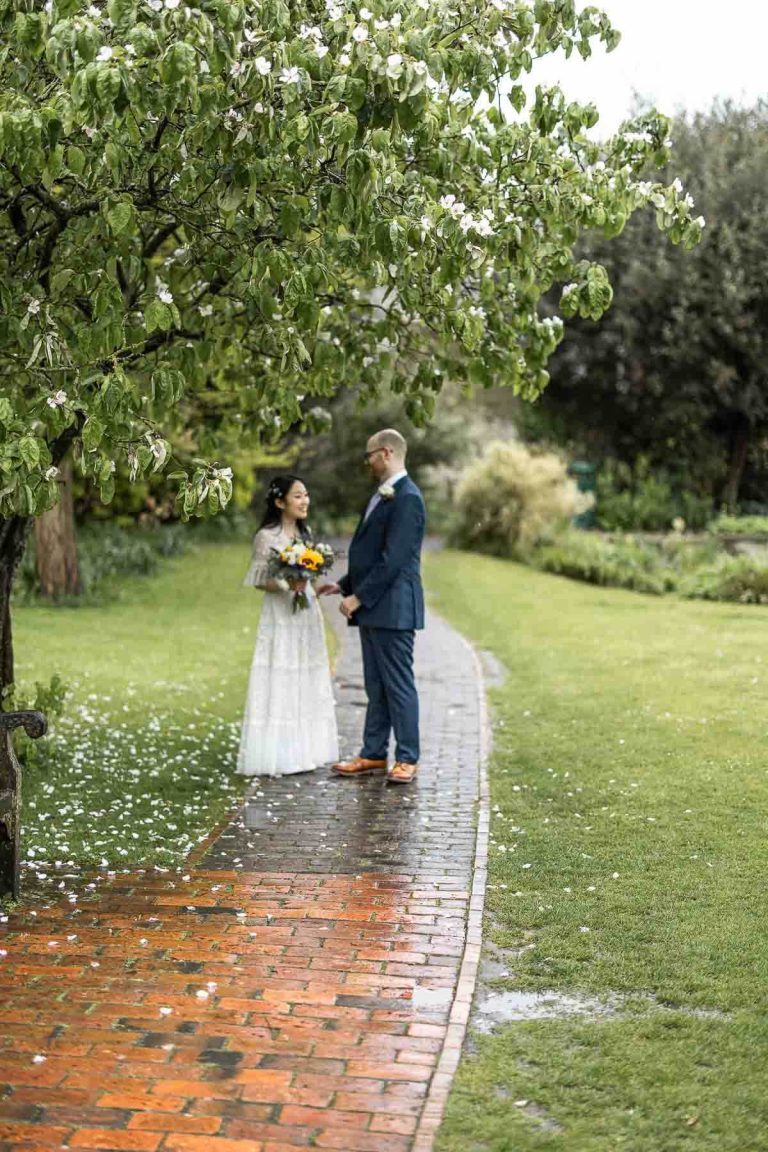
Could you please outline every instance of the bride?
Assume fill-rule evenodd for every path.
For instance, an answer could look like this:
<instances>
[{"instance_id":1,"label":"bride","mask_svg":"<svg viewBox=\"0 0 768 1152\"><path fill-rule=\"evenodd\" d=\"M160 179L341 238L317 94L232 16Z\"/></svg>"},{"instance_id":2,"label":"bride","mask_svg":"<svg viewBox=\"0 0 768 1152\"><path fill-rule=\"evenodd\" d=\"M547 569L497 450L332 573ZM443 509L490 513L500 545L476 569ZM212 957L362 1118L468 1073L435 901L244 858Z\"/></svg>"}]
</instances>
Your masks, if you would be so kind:
<instances>
[{"instance_id":1,"label":"bride","mask_svg":"<svg viewBox=\"0 0 768 1152\"><path fill-rule=\"evenodd\" d=\"M276 476L268 487L266 515L254 539L251 563L243 583L265 591L251 671L239 747L237 771L246 776L277 776L308 771L338 759L339 754L334 702L322 615L310 582L296 581L291 584L270 577L268 565L273 549L281 548L297 539L308 542L311 537L306 521L310 500L304 481L295 475ZM297 590L306 590L310 608L292 612L292 593Z\"/></svg>"}]
</instances>

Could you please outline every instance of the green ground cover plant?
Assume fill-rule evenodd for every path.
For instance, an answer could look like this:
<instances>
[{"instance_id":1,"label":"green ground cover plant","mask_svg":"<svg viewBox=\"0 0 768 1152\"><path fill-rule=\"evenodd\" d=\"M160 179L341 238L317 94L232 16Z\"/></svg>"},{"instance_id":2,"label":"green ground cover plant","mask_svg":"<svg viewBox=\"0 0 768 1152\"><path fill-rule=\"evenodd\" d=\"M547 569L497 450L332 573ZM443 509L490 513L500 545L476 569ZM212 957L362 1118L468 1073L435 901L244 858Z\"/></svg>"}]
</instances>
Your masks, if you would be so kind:
<instances>
[{"instance_id":1,"label":"green ground cover plant","mask_svg":"<svg viewBox=\"0 0 768 1152\"><path fill-rule=\"evenodd\" d=\"M201 546L195 553L168 559L156 574L145 579L123 578L118 597L101 606L61 607L26 606L16 609L18 700L34 697L33 683L49 684L54 673L69 688L61 715L53 717L52 734L30 754L24 781L23 856L39 865L72 862L77 865L177 864L230 808L243 789L234 769L239 726L258 617L260 594L240 586L249 551L242 543Z\"/></svg>"},{"instance_id":2,"label":"green ground cover plant","mask_svg":"<svg viewBox=\"0 0 768 1152\"><path fill-rule=\"evenodd\" d=\"M765 644L750 607L650 597L577 583L494 558L448 553L429 557L428 574L433 603L480 648L492 651L508 670L505 684L492 690L494 745L491 769L492 835L486 917L487 949L508 974L489 976L492 991L545 991L597 998L606 1008L561 1018L510 1022L487 1034L472 1032L437 1145L439 1152L671 1152L678 1149L735 1152L765 1148L768 1108L762 1086L768 1039L768 942L764 930L768 779Z\"/></svg>"}]
</instances>

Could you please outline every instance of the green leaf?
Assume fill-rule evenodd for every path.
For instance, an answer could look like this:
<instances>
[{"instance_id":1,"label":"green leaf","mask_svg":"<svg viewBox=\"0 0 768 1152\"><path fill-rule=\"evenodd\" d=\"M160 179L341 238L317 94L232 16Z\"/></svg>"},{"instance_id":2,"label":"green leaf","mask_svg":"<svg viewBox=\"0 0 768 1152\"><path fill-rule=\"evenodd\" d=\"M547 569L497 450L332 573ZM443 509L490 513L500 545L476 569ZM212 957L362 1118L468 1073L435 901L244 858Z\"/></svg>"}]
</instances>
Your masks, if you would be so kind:
<instances>
[{"instance_id":1,"label":"green leaf","mask_svg":"<svg viewBox=\"0 0 768 1152\"><path fill-rule=\"evenodd\" d=\"M157 329L164 331L169 330L173 325L173 314L168 304L156 297L150 301L145 311L144 315L147 332L151 333Z\"/></svg>"},{"instance_id":2,"label":"green leaf","mask_svg":"<svg viewBox=\"0 0 768 1152\"><path fill-rule=\"evenodd\" d=\"M19 450L21 458L28 469L32 470L38 466L40 462L40 445L36 438L29 436L23 436L19 441Z\"/></svg>"},{"instance_id":3,"label":"green leaf","mask_svg":"<svg viewBox=\"0 0 768 1152\"><path fill-rule=\"evenodd\" d=\"M134 212L133 205L128 201L120 201L110 206L106 211L106 218L113 234L118 235L126 230L133 223L134 217Z\"/></svg>"},{"instance_id":4,"label":"green leaf","mask_svg":"<svg viewBox=\"0 0 768 1152\"><path fill-rule=\"evenodd\" d=\"M86 161L86 156L84 151L80 148L74 145L70 145L66 154L66 165L68 169L76 175L80 175L84 172Z\"/></svg>"},{"instance_id":5,"label":"green leaf","mask_svg":"<svg viewBox=\"0 0 768 1152\"><path fill-rule=\"evenodd\" d=\"M95 451L99 446L104 436L106 430L104 425L98 417L90 415L83 426L82 435L83 448L87 451Z\"/></svg>"}]
</instances>

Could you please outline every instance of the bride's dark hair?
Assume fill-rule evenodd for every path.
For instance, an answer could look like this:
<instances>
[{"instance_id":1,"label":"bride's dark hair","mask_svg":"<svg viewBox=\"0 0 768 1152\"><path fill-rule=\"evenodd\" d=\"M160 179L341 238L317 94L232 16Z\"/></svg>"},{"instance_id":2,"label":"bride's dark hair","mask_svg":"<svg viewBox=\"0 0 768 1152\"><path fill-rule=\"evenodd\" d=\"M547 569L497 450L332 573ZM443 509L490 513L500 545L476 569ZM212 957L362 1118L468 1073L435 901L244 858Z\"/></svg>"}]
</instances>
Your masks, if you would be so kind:
<instances>
[{"instance_id":1,"label":"bride's dark hair","mask_svg":"<svg viewBox=\"0 0 768 1152\"><path fill-rule=\"evenodd\" d=\"M277 500L285 501L294 484L299 483L307 487L302 477L292 474L282 474L272 478L268 486L266 497L266 510L260 528L273 527L279 526L282 522L282 511L277 504ZM306 521L297 521L297 527L302 540L307 541L311 540L311 533Z\"/></svg>"}]
</instances>

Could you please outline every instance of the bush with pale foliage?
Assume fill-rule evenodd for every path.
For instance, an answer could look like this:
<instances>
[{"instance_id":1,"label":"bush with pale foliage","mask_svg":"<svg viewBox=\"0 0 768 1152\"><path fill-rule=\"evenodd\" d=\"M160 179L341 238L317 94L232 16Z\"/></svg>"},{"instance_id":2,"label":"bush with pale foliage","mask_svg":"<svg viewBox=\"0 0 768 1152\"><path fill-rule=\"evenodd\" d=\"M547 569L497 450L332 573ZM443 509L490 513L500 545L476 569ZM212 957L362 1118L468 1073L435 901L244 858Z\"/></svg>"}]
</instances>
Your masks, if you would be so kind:
<instances>
[{"instance_id":1,"label":"bush with pale foliage","mask_svg":"<svg viewBox=\"0 0 768 1152\"><path fill-rule=\"evenodd\" d=\"M567 465L559 455L549 452L533 451L522 443L497 441L489 444L481 458L464 472L456 492L456 521L452 541L460 547L501 556L519 555L538 544L551 539L573 518L591 505L593 497L581 493L567 473Z\"/></svg>"}]
</instances>

